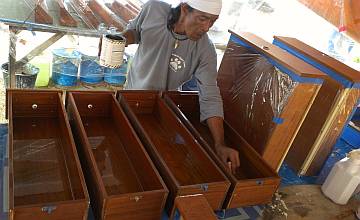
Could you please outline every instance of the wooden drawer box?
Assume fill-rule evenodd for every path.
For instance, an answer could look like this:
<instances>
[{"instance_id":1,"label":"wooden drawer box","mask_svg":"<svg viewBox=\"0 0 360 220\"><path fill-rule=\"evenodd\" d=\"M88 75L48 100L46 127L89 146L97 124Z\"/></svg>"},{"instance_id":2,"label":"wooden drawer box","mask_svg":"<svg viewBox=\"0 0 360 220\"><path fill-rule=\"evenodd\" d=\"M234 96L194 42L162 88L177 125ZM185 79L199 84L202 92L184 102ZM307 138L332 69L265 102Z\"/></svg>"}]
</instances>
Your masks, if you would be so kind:
<instances>
[{"instance_id":1,"label":"wooden drawer box","mask_svg":"<svg viewBox=\"0 0 360 220\"><path fill-rule=\"evenodd\" d=\"M253 34L243 32L239 34L231 32L231 36L221 64L218 75L218 83L224 103L224 109L225 119L233 129L251 145L265 160L273 169L278 170L297 133L323 82L322 78L326 76L320 71L292 55L272 44L267 42Z\"/></svg>"},{"instance_id":2,"label":"wooden drawer box","mask_svg":"<svg viewBox=\"0 0 360 220\"><path fill-rule=\"evenodd\" d=\"M160 219L167 195L167 189L156 169L136 135L114 95L106 92L70 92L67 97L67 109L81 160L82 165L89 190L92 206L94 211L95 219L108 220L115 220L119 219L136 220L140 219L149 220L156 220Z\"/></svg>"},{"instance_id":3,"label":"wooden drawer box","mask_svg":"<svg viewBox=\"0 0 360 220\"><path fill-rule=\"evenodd\" d=\"M170 192L167 206L169 210L173 208L173 203L176 196L199 194L204 194L210 205L215 210L221 209L230 184L226 177L202 148L196 141L191 134L161 98L159 93L154 91L118 91L119 101L124 109L146 147L153 160L157 166L168 187Z\"/></svg>"},{"instance_id":4,"label":"wooden drawer box","mask_svg":"<svg viewBox=\"0 0 360 220\"><path fill-rule=\"evenodd\" d=\"M61 97L61 92L57 91L7 90L7 94L9 125L9 157L10 161L9 168L9 196L10 220L60 220L64 219L71 220L86 220L88 212L89 200L83 175L81 169L74 142Z\"/></svg>"},{"instance_id":5,"label":"wooden drawer box","mask_svg":"<svg viewBox=\"0 0 360 220\"><path fill-rule=\"evenodd\" d=\"M198 220L202 219L207 220L217 220L217 217L204 196L200 194L195 194L197 195L180 196L175 198L175 214L173 220Z\"/></svg>"},{"instance_id":6,"label":"wooden drawer box","mask_svg":"<svg viewBox=\"0 0 360 220\"><path fill-rule=\"evenodd\" d=\"M353 69L329 56L324 54L317 50L294 38L282 37L275 37L273 43L317 68L330 77L325 81L307 115L293 143L286 159L287 164L295 170L301 175L317 175L330 153L337 140L348 123L355 110L360 98L360 72Z\"/></svg>"},{"instance_id":7,"label":"wooden drawer box","mask_svg":"<svg viewBox=\"0 0 360 220\"><path fill-rule=\"evenodd\" d=\"M233 175L218 157L214 151L213 141L209 128L200 122L199 102L197 93L191 92L166 92L164 95L164 99L169 106L192 133L196 139L204 148L226 175L231 182L231 187L228 194L224 208L233 208L266 203L270 202L274 193L278 187L280 182L280 178L273 169L272 170L261 157L246 141L230 128L226 122L224 124L226 146L232 147L239 151L240 161L241 165L234 175Z\"/></svg>"}]
</instances>

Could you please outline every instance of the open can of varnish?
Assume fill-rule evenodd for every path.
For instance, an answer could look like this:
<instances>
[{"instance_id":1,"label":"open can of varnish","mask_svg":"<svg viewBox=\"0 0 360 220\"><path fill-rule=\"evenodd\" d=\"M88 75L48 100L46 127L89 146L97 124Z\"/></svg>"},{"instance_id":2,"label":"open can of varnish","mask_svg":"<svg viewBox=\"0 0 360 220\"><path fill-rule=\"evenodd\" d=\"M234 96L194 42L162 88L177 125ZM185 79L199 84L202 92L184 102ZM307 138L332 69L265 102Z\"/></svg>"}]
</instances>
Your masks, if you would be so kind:
<instances>
[{"instance_id":1,"label":"open can of varnish","mask_svg":"<svg viewBox=\"0 0 360 220\"><path fill-rule=\"evenodd\" d=\"M120 67L123 62L123 56L125 48L126 40L123 36L119 35L116 35L108 34L103 37L102 41L100 59L100 65L103 66L112 68L116 68Z\"/></svg>"}]
</instances>

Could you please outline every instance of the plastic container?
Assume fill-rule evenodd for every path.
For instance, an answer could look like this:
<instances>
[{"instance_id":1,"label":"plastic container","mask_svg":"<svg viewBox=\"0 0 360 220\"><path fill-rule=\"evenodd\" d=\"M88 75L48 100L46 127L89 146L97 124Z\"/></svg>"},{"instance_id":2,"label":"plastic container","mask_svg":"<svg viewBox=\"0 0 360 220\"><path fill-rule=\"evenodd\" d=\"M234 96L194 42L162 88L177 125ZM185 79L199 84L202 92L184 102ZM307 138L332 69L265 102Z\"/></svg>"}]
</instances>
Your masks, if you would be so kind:
<instances>
[{"instance_id":1,"label":"plastic container","mask_svg":"<svg viewBox=\"0 0 360 220\"><path fill-rule=\"evenodd\" d=\"M321 188L322 192L335 203L343 205L347 203L351 196L359 191L360 177L360 150L352 150L348 155L348 156L337 162L332 169L329 174Z\"/></svg>"},{"instance_id":2,"label":"plastic container","mask_svg":"<svg viewBox=\"0 0 360 220\"><path fill-rule=\"evenodd\" d=\"M36 67L30 64L26 64L15 72L15 80L16 88L33 88L35 84L37 76L39 72L39 68ZM5 63L1 65L1 69L3 76L6 89L10 85L9 82L10 79L8 69L8 63Z\"/></svg>"},{"instance_id":3,"label":"plastic container","mask_svg":"<svg viewBox=\"0 0 360 220\"><path fill-rule=\"evenodd\" d=\"M111 68L105 67L104 70L105 75L104 76L104 81L110 84L120 86L124 84L126 80L127 68L127 63L125 62L118 68Z\"/></svg>"},{"instance_id":4,"label":"plastic container","mask_svg":"<svg viewBox=\"0 0 360 220\"><path fill-rule=\"evenodd\" d=\"M62 86L75 86L77 82L78 74L78 69L80 61L81 56L80 56L79 52L73 49L65 48L61 48L57 49L52 50L53 57L52 68L52 79L55 84Z\"/></svg>"},{"instance_id":5,"label":"plastic container","mask_svg":"<svg viewBox=\"0 0 360 220\"><path fill-rule=\"evenodd\" d=\"M79 69L80 75L80 81L86 83L90 84L94 84L102 82L104 79L104 67L100 66L99 62L99 58L97 56L97 50L93 49L87 50L80 50L79 53L81 55L80 70Z\"/></svg>"}]
</instances>

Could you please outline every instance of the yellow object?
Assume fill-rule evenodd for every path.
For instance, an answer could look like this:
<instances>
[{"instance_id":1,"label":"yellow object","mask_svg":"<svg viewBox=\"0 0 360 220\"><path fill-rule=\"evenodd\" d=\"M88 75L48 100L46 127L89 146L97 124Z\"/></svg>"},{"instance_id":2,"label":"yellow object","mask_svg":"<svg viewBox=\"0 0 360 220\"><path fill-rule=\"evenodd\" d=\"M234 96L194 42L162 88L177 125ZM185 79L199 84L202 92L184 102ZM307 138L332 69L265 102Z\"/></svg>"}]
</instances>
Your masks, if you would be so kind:
<instances>
[{"instance_id":1,"label":"yellow object","mask_svg":"<svg viewBox=\"0 0 360 220\"><path fill-rule=\"evenodd\" d=\"M43 87L48 86L50 75L50 63L48 57L44 56L37 56L39 57L35 57L30 63L39 68L40 70L38 74L37 73L37 78L35 83L35 87Z\"/></svg>"}]
</instances>

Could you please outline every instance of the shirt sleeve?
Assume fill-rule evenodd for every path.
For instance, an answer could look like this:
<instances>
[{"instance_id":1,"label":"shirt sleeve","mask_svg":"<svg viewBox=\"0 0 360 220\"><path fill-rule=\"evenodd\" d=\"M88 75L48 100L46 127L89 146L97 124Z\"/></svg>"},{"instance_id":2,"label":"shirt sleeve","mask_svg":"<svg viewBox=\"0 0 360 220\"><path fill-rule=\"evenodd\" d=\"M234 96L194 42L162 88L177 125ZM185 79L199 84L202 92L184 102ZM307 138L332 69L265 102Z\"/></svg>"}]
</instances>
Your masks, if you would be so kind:
<instances>
[{"instance_id":1,"label":"shirt sleeve","mask_svg":"<svg viewBox=\"0 0 360 220\"><path fill-rule=\"evenodd\" d=\"M151 7L152 1L149 1L143 5L138 15L132 20L130 20L127 26L125 31L130 30L132 30L134 34L135 42L133 43L138 44L141 40L141 38L142 24L149 13Z\"/></svg>"},{"instance_id":2,"label":"shirt sleeve","mask_svg":"<svg viewBox=\"0 0 360 220\"><path fill-rule=\"evenodd\" d=\"M211 117L217 116L224 118L223 109L223 104L219 89L217 85L217 57L215 49L211 42L204 51L201 56L199 65L195 72L195 76L197 83L199 91L200 116L200 121L202 122L206 120Z\"/></svg>"}]
</instances>

